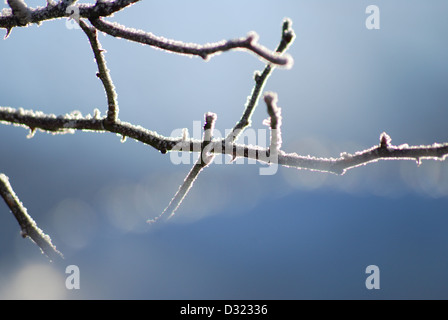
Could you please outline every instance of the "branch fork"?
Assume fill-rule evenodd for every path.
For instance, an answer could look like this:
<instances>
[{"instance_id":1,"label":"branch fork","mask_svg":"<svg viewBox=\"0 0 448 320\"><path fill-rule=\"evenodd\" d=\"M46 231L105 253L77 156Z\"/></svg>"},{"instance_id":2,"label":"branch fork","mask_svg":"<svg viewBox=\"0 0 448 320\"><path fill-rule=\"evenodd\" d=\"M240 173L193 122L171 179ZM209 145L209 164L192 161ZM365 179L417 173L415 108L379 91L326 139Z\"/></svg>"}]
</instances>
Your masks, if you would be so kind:
<instances>
[{"instance_id":1,"label":"branch fork","mask_svg":"<svg viewBox=\"0 0 448 320\"><path fill-rule=\"evenodd\" d=\"M149 223L153 223L168 215L167 219L171 219L190 190L201 171L209 165L213 160L215 156L214 154L210 153L211 148L208 146L214 146L210 143L212 142L214 126L217 118L216 114L208 112L205 116L205 120L203 138L201 149L198 159L188 174L184 181L166 209L159 216L154 219L148 220Z\"/></svg>"}]
</instances>

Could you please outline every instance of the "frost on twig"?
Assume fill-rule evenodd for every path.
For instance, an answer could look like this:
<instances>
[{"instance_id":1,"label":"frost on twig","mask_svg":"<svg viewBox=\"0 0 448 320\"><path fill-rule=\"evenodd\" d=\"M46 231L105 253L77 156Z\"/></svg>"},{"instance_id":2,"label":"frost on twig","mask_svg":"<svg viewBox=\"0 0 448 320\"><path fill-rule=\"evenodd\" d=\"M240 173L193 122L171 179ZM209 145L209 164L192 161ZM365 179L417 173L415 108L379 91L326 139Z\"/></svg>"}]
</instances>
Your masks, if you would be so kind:
<instances>
[{"instance_id":1,"label":"frost on twig","mask_svg":"<svg viewBox=\"0 0 448 320\"><path fill-rule=\"evenodd\" d=\"M113 123L118 120L118 113L119 109L117 101L117 96L114 85L110 76L109 68L107 68L106 61L103 54L104 50L102 49L100 44L98 40L97 33L96 29L89 27L83 20L79 20L79 24L82 29L86 34L88 38L94 53L96 63L97 63L99 72L97 74L98 77L102 82L106 93L108 104L107 121Z\"/></svg>"},{"instance_id":2,"label":"frost on twig","mask_svg":"<svg viewBox=\"0 0 448 320\"><path fill-rule=\"evenodd\" d=\"M274 153L276 158L280 150L282 141L281 134L281 123L282 119L281 114L281 109L277 105L277 101L278 99L277 94L271 92L267 92L264 97L264 100L267 106L267 111L270 118L265 124L269 125L271 129L271 139L269 151L270 151L270 155L271 159Z\"/></svg>"},{"instance_id":3,"label":"frost on twig","mask_svg":"<svg viewBox=\"0 0 448 320\"><path fill-rule=\"evenodd\" d=\"M90 19L90 21L97 29L114 37L117 37L144 44L175 53L189 55L195 55L207 60L214 55L223 52L234 49L245 49L255 54L270 63L287 68L291 68L293 61L289 55L282 56L277 53L273 53L258 43L258 35L253 32L249 33L245 38L223 41L202 45L183 42L164 38L145 31L128 28L117 23L108 22L100 18L96 19Z\"/></svg>"},{"instance_id":4,"label":"frost on twig","mask_svg":"<svg viewBox=\"0 0 448 320\"><path fill-rule=\"evenodd\" d=\"M164 154L170 151L195 152L201 149L203 141L191 139L184 140L185 137L167 137L137 125L121 121L106 126L106 118L100 116L97 109L93 117L89 115L83 116L76 112L62 116L49 115L42 112L6 107L0 107L0 123L18 125L30 130L37 130L60 134L72 133L78 131L108 132L139 141L156 149ZM405 144L397 146L392 145L390 137L386 138L384 133L380 138L380 143L372 148L350 154L342 152L340 158L319 158L308 156L302 156L295 153L289 153L281 152L278 157L278 164L284 166L340 174L352 168L375 161L387 159L420 161L425 159L432 160L444 160L448 154L448 143L436 143L432 145L412 146ZM234 157L242 157L256 160L262 163L266 163L266 150L260 147L240 144L224 140L212 140L208 147L209 153L220 154L227 154ZM381 141L385 139L389 141L386 145ZM181 143L182 148L178 148Z\"/></svg>"},{"instance_id":5,"label":"frost on twig","mask_svg":"<svg viewBox=\"0 0 448 320\"><path fill-rule=\"evenodd\" d=\"M212 113L207 113L205 116L205 120L203 137L203 141L200 153L198 159L188 174L184 181L175 195L170 202L167 208L156 218L148 221L149 223L153 223L161 219L164 215L168 214L167 220L173 216L193 185L193 184L202 170L210 164L214 160L214 155L210 153L210 142L212 141L213 133L215 122L217 118L216 114Z\"/></svg>"},{"instance_id":6,"label":"frost on twig","mask_svg":"<svg viewBox=\"0 0 448 320\"><path fill-rule=\"evenodd\" d=\"M11 124L18 126L24 127L33 131L38 130L55 134L73 134L76 130L83 131L108 132L120 135L122 137L128 137L153 147L162 153L166 153L174 148L181 140L181 138L164 137L155 132L127 122L119 121L110 124L105 117L101 117L99 110L95 108L93 116L89 114L85 116L76 111L69 114L58 116L51 114L44 114L43 112L5 107L0 107L0 123ZM191 141L192 146L191 150L198 150L196 145L200 145L200 141Z\"/></svg>"},{"instance_id":7,"label":"frost on twig","mask_svg":"<svg viewBox=\"0 0 448 320\"><path fill-rule=\"evenodd\" d=\"M237 140L238 136L248 127L251 125L251 118L258 103L259 98L268 79L274 69L274 65L268 63L262 73L257 71L254 76L255 84L251 94L248 99L243 113L240 119L225 139L229 142L233 142ZM277 54L283 54L295 40L295 33L292 27L292 21L287 18L283 20L281 40L276 50Z\"/></svg>"},{"instance_id":8,"label":"frost on twig","mask_svg":"<svg viewBox=\"0 0 448 320\"><path fill-rule=\"evenodd\" d=\"M415 161L419 164L423 160L437 160L444 161L448 155L448 143L435 143L431 145L411 146L405 144L397 146L390 144L391 139L387 134L383 133L380 137L380 144L371 148L351 154L343 152L339 158L319 158L308 156L301 156L296 153L292 153L279 155L278 160L279 165L285 166L337 174L344 174L347 170L382 160L408 160ZM387 144L384 140L387 139Z\"/></svg>"},{"instance_id":9,"label":"frost on twig","mask_svg":"<svg viewBox=\"0 0 448 320\"><path fill-rule=\"evenodd\" d=\"M40 247L42 251L50 260L54 261L62 258L62 255L52 243L50 237L44 233L37 225L35 221L31 218L10 185L8 177L4 174L0 174L0 194L8 206L18 222L21 229L21 234L23 238L28 237Z\"/></svg>"}]
</instances>

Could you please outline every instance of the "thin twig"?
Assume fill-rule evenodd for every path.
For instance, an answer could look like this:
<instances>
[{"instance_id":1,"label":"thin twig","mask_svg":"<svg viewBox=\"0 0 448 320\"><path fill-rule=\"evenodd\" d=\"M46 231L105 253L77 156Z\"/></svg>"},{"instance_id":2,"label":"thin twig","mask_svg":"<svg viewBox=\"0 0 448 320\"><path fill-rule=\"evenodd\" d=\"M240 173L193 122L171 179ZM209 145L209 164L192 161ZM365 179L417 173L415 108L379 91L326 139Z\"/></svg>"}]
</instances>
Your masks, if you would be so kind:
<instances>
[{"instance_id":1,"label":"thin twig","mask_svg":"<svg viewBox=\"0 0 448 320\"><path fill-rule=\"evenodd\" d=\"M21 234L23 238L28 237L39 246L44 254L52 261L63 258L61 254L52 243L50 237L44 233L37 225L35 221L29 216L26 209L20 201L12 188L8 178L5 174L0 174L0 194L8 206L18 222L21 229Z\"/></svg>"},{"instance_id":2,"label":"thin twig","mask_svg":"<svg viewBox=\"0 0 448 320\"><path fill-rule=\"evenodd\" d=\"M113 36L144 44L168 51L180 54L199 56L204 59L208 59L214 55L223 52L234 49L244 49L254 53L261 58L271 63L279 66L290 67L292 64L292 58L289 56L282 56L276 53L272 53L267 49L257 43L258 37L254 32L250 33L247 37L238 39L217 42L204 45L186 43L157 36L151 33L140 30L131 29L116 23L108 22L99 18L97 19L90 19L90 22L99 30Z\"/></svg>"},{"instance_id":3,"label":"thin twig","mask_svg":"<svg viewBox=\"0 0 448 320\"><path fill-rule=\"evenodd\" d=\"M395 146L390 144L386 147L380 145L352 154L342 152L340 158L321 158L310 156L301 156L296 153L287 153L281 152L278 156L278 164L282 166L300 169L305 169L314 171L327 172L341 175L350 169L382 160L410 160L420 164L422 160L437 160L444 161L448 156L448 143L435 143L432 145L410 146L406 144ZM219 146L215 146L213 150L217 153L229 154L235 157L242 157L256 160L262 163L268 163L267 159L271 159L268 149L237 144L224 143Z\"/></svg>"},{"instance_id":4,"label":"thin twig","mask_svg":"<svg viewBox=\"0 0 448 320\"><path fill-rule=\"evenodd\" d=\"M201 171L206 167L213 161L214 155L209 153L210 150L207 147L210 143L212 139L214 127L217 118L216 114L212 113L207 113L205 117L203 140L202 148L197 161L192 168L177 192L170 202L166 209L160 215L154 219L148 220L149 223L153 223L159 220L168 213L169 215L167 219L172 218L180 205L190 190Z\"/></svg>"},{"instance_id":5,"label":"thin twig","mask_svg":"<svg viewBox=\"0 0 448 320\"><path fill-rule=\"evenodd\" d=\"M238 137L251 123L251 117L258 103L260 96L269 77L274 69L274 65L267 64L262 73L256 72L254 77L255 85L250 96L249 97L242 116L231 132L229 133L225 139L230 142L236 141ZM282 34L280 42L276 50L278 54L284 53L294 41L295 37L295 33L292 27L292 21L287 18L283 21L282 30Z\"/></svg>"},{"instance_id":6,"label":"thin twig","mask_svg":"<svg viewBox=\"0 0 448 320\"><path fill-rule=\"evenodd\" d=\"M99 71L97 74L98 78L102 81L106 94L108 103L107 122L115 123L118 119L118 115L119 109L117 101L117 96L113 82L110 75L110 71L107 67L103 52L104 52L98 40L97 33L96 29L89 27L83 20L79 20L78 22L80 26L87 36L91 45Z\"/></svg>"},{"instance_id":7,"label":"thin twig","mask_svg":"<svg viewBox=\"0 0 448 320\"><path fill-rule=\"evenodd\" d=\"M271 132L271 140L269 149L271 158L274 152L276 158L281 148L282 141L281 132L281 124L282 120L281 113L281 109L277 105L278 97L276 93L268 92L264 96L264 100L267 106L267 111L270 118L266 124L270 126Z\"/></svg>"}]
</instances>

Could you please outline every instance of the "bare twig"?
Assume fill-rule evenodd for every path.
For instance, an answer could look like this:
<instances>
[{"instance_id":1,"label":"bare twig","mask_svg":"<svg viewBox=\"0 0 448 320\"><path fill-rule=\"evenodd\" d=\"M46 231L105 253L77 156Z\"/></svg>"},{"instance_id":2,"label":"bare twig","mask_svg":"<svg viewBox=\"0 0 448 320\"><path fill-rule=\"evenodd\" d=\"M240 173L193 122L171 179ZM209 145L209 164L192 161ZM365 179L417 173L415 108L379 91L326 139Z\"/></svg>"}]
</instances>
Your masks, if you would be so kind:
<instances>
[{"instance_id":1,"label":"bare twig","mask_svg":"<svg viewBox=\"0 0 448 320\"><path fill-rule=\"evenodd\" d=\"M13 190L6 175L0 173L0 194L8 206L18 222L21 229L21 234L23 238L28 237L39 246L44 254L51 260L61 259L62 255L52 243L50 237L44 233L37 225L35 221L28 215L27 211Z\"/></svg>"},{"instance_id":2,"label":"bare twig","mask_svg":"<svg viewBox=\"0 0 448 320\"><path fill-rule=\"evenodd\" d=\"M172 40L156 36L151 33L140 30L131 29L116 23L107 22L99 18L97 19L90 19L90 22L99 30L113 36L144 44L168 51L180 54L199 56L204 59L208 59L214 55L223 52L234 49L245 49L255 54L261 58L273 64L286 67L291 67L293 59L289 56L282 56L276 53L272 53L267 49L257 43L258 37L254 32L250 33L247 37L238 39L217 42L204 45L185 43L180 41Z\"/></svg>"},{"instance_id":3,"label":"bare twig","mask_svg":"<svg viewBox=\"0 0 448 320\"><path fill-rule=\"evenodd\" d=\"M202 170L206 167L213 161L214 155L209 153L211 151L208 147L212 139L214 127L217 116L213 113L207 113L205 116L205 121L202 147L197 161L192 168L177 192L170 202L167 208L159 216L154 219L148 221L149 223L153 223L157 221L161 218L166 214L170 214L166 219L169 219L173 216L193 185L193 184Z\"/></svg>"},{"instance_id":4,"label":"bare twig","mask_svg":"<svg viewBox=\"0 0 448 320\"><path fill-rule=\"evenodd\" d=\"M278 99L277 94L271 92L267 92L264 97L264 100L267 106L267 111L270 119L265 123L270 126L271 132L271 140L269 150L271 157L274 153L276 158L277 157L281 148L282 139L281 134L281 120L282 122L281 113L281 109L277 105L277 101Z\"/></svg>"},{"instance_id":5,"label":"bare twig","mask_svg":"<svg viewBox=\"0 0 448 320\"><path fill-rule=\"evenodd\" d=\"M99 72L97 74L98 78L102 81L107 97L108 105L107 121L113 123L118 120L118 114L119 110L117 100L117 96L114 85L110 76L103 53L104 51L101 46L98 40L97 33L96 29L90 27L82 20L77 21L84 32L85 32L88 38L94 53L96 63L97 63Z\"/></svg>"},{"instance_id":6,"label":"bare twig","mask_svg":"<svg viewBox=\"0 0 448 320\"><path fill-rule=\"evenodd\" d=\"M242 116L231 132L227 136L225 139L230 142L235 141L238 137L251 123L251 118L254 111L257 105L262 91L268 79L274 68L274 66L268 63L262 73L256 72L254 77L255 85L250 96L249 97L247 102ZM284 19L282 27L282 33L281 40L276 50L277 54L281 54L287 50L290 45L294 42L295 36L294 30L292 28L292 23L290 19Z\"/></svg>"},{"instance_id":7,"label":"bare twig","mask_svg":"<svg viewBox=\"0 0 448 320\"><path fill-rule=\"evenodd\" d=\"M130 138L151 146L165 154L168 151L174 149L177 144L183 140L180 138L175 138L165 137L139 126L117 120L115 123L108 122L106 117L100 117L100 110L94 109L94 115L88 115L84 117L78 112L74 112L63 116L57 116L53 114L45 114L41 112L29 110L9 108L10 107L0 107L0 122L22 126L29 129L33 132L37 129L55 134L62 134L73 133L77 130L115 133L121 136ZM196 149L193 149L193 144L191 151L196 150L201 141L197 141Z\"/></svg>"},{"instance_id":8,"label":"bare twig","mask_svg":"<svg viewBox=\"0 0 448 320\"><path fill-rule=\"evenodd\" d=\"M383 144L383 137L387 134L383 133L380 138L380 145L361 151L354 153L356 154L341 153L340 158L334 159L307 157L299 156L296 154L285 154L279 158L279 165L301 168L338 174L343 174L348 170L363 165L383 160L409 160L416 161L419 165L422 160L445 160L448 155L448 143L434 143L433 145L411 146L405 144L397 146L389 144L387 146Z\"/></svg>"},{"instance_id":9,"label":"bare twig","mask_svg":"<svg viewBox=\"0 0 448 320\"><path fill-rule=\"evenodd\" d=\"M387 147L375 146L371 148L351 154L342 151L340 158L319 158L311 156L301 156L296 153L289 153L281 152L278 156L278 164L287 167L339 174L343 174L348 170L363 165L383 160L410 160L419 163L423 160L445 160L448 155L448 143L435 143L432 145L410 146L406 144L397 146L389 145ZM268 163L267 159L271 159L268 149L225 142L218 146L213 147L216 153L222 153L231 155L234 157L242 157L256 160L262 163Z\"/></svg>"}]
</instances>

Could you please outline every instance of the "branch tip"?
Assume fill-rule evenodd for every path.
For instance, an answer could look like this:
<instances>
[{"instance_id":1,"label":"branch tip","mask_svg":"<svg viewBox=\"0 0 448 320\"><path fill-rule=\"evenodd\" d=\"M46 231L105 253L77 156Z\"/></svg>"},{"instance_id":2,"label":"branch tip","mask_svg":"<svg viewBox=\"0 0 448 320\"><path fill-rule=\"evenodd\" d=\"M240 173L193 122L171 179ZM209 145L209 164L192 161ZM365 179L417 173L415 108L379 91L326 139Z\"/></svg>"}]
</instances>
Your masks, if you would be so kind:
<instances>
[{"instance_id":1,"label":"branch tip","mask_svg":"<svg viewBox=\"0 0 448 320\"><path fill-rule=\"evenodd\" d=\"M50 237L44 233L37 225L36 223L27 212L27 211L14 191L9 181L9 178L4 174L0 174L0 195L4 200L16 219L20 227L20 233L23 238L29 237L35 244L39 246L42 252L51 260L63 258L62 254L60 253L52 243Z\"/></svg>"},{"instance_id":2,"label":"branch tip","mask_svg":"<svg viewBox=\"0 0 448 320\"><path fill-rule=\"evenodd\" d=\"M390 136L387 133L383 132L380 136L380 148L386 148L391 146L391 142L392 140Z\"/></svg>"},{"instance_id":3,"label":"branch tip","mask_svg":"<svg viewBox=\"0 0 448 320\"><path fill-rule=\"evenodd\" d=\"M34 137L36 130L36 128L34 127L29 126L31 127L29 127L30 131L29 133L26 137L28 138L26 139L30 139Z\"/></svg>"},{"instance_id":4,"label":"branch tip","mask_svg":"<svg viewBox=\"0 0 448 320\"><path fill-rule=\"evenodd\" d=\"M209 112L205 114L205 123L204 128L205 130L210 129L214 127L214 123L215 123L217 119L217 114L215 113Z\"/></svg>"},{"instance_id":5,"label":"branch tip","mask_svg":"<svg viewBox=\"0 0 448 320\"><path fill-rule=\"evenodd\" d=\"M264 95L264 100L268 107L268 110L274 108L276 108L276 104L278 100L278 96L276 93L272 92L266 92Z\"/></svg>"},{"instance_id":6,"label":"branch tip","mask_svg":"<svg viewBox=\"0 0 448 320\"><path fill-rule=\"evenodd\" d=\"M281 109L277 105L278 97L276 93L272 92L266 92L264 96L264 100L267 106L267 111L270 117L265 124L269 125L271 129L271 141L269 150L272 156L277 157L281 147L282 142L281 125L282 118L281 117Z\"/></svg>"},{"instance_id":7,"label":"branch tip","mask_svg":"<svg viewBox=\"0 0 448 320\"><path fill-rule=\"evenodd\" d=\"M267 106L267 111L270 117L269 126L270 124L271 129L279 129L281 125L281 110L277 105L278 100L278 96L276 93L272 92L266 92L264 96L264 100Z\"/></svg>"},{"instance_id":8,"label":"branch tip","mask_svg":"<svg viewBox=\"0 0 448 320\"><path fill-rule=\"evenodd\" d=\"M4 40L6 40L9 36L13 28L11 26L10 28L6 28L6 33L4 37Z\"/></svg>"},{"instance_id":9,"label":"branch tip","mask_svg":"<svg viewBox=\"0 0 448 320\"><path fill-rule=\"evenodd\" d=\"M262 75L259 71L255 71L254 74L254 81L258 84L261 80Z\"/></svg>"},{"instance_id":10,"label":"branch tip","mask_svg":"<svg viewBox=\"0 0 448 320\"><path fill-rule=\"evenodd\" d=\"M285 18L283 22L282 31L283 29L283 36L286 42L291 42L293 41L295 37L295 33L292 27L293 22L292 21L290 18Z\"/></svg>"},{"instance_id":11,"label":"branch tip","mask_svg":"<svg viewBox=\"0 0 448 320\"><path fill-rule=\"evenodd\" d=\"M252 31L247 34L247 40L249 44L249 45L253 46L256 45L259 39L259 35L254 31Z\"/></svg>"}]
</instances>

